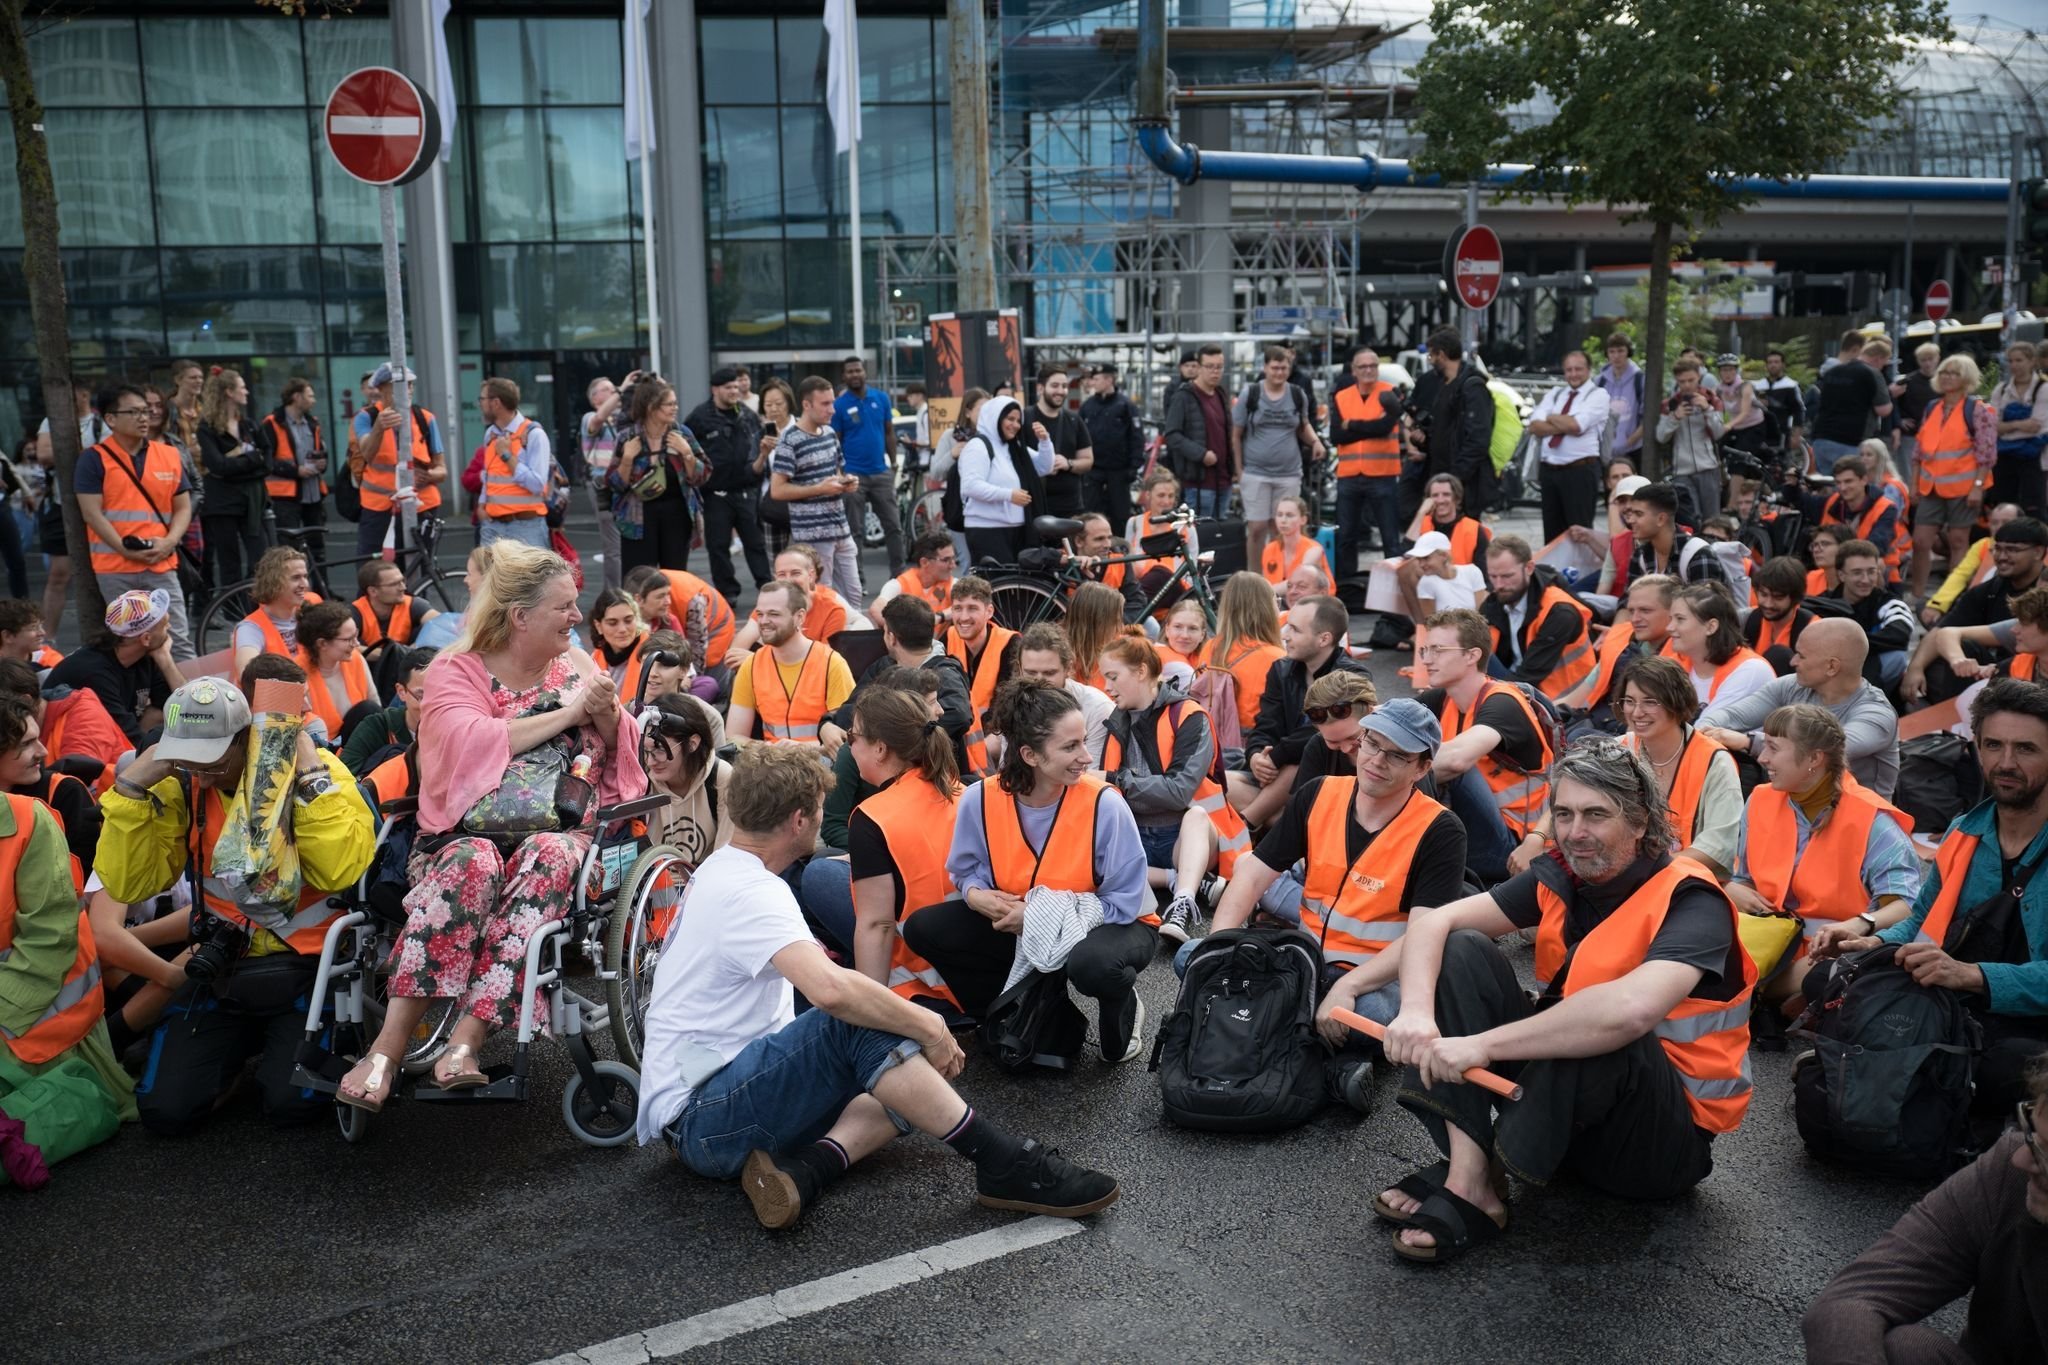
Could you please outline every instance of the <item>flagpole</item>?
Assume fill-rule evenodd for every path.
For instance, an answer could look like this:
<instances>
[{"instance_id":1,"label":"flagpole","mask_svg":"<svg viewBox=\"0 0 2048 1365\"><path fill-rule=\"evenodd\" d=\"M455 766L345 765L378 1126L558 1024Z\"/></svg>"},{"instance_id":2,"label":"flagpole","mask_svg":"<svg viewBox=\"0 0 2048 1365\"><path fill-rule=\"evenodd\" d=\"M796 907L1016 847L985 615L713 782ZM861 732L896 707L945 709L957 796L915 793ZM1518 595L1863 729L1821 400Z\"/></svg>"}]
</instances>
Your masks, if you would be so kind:
<instances>
[{"instance_id":1,"label":"flagpole","mask_svg":"<svg viewBox=\"0 0 2048 1365\"><path fill-rule=\"evenodd\" d=\"M643 244L649 360L649 368L658 375L662 368L655 239L656 225L655 199L651 173L653 119L651 75L647 38L645 9L628 1L637 35L640 108L637 112L640 122L641 140L640 173L643 226Z\"/></svg>"},{"instance_id":2,"label":"flagpole","mask_svg":"<svg viewBox=\"0 0 2048 1365\"><path fill-rule=\"evenodd\" d=\"M851 262L853 349L856 354L865 356L864 320L864 289L862 275L862 232L858 135L856 131L849 141L848 162ZM842 79L842 98L845 120L843 126L850 130L858 130L858 69L850 64ZM845 39L851 43L853 36L849 31ZM849 26L853 18L849 11Z\"/></svg>"}]
</instances>

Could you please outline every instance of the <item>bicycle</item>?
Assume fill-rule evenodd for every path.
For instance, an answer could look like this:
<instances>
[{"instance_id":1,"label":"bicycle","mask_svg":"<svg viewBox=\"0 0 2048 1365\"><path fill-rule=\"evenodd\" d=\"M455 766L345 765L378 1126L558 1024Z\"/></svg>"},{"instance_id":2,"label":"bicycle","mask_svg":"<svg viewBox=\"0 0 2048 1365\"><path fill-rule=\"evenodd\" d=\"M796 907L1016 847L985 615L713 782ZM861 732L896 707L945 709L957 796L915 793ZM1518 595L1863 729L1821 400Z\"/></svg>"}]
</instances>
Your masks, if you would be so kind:
<instances>
[{"instance_id":1,"label":"bicycle","mask_svg":"<svg viewBox=\"0 0 2048 1365\"><path fill-rule=\"evenodd\" d=\"M396 561L406 577L408 594L427 597L438 610L459 615L466 609L469 594L464 572L439 568L436 555L444 523L437 519L421 519L418 529L418 542L400 549ZM253 594L254 580L252 576L221 589L209 599L196 627L193 643L197 653L203 656L231 644L235 626L259 606ZM345 565L352 580L354 567L379 556L357 556L316 562L308 558L310 586L325 600L349 601L354 595L352 583L345 583L345 591L336 593L328 570ZM306 532L299 528L277 528L274 543L290 544L304 552Z\"/></svg>"},{"instance_id":2,"label":"bicycle","mask_svg":"<svg viewBox=\"0 0 2048 1365\"><path fill-rule=\"evenodd\" d=\"M983 575L990 581L994 620L1005 628L1019 632L1036 623L1063 621L1072 592L1082 583L1097 581L1088 568L1113 565L1148 566L1172 556L1171 570L1147 600L1140 619L1186 599L1199 603L1212 633L1217 625L1216 599L1206 578L1213 551L1190 555L1186 532L1197 519L1185 504L1171 515L1171 528L1141 539L1135 551L1084 560L1063 549L1056 569L1032 563L1033 552L1026 551L1024 564L994 568ZM1081 521L1043 515L1032 522L1035 532L1046 542L1065 541L1081 532Z\"/></svg>"}]
</instances>

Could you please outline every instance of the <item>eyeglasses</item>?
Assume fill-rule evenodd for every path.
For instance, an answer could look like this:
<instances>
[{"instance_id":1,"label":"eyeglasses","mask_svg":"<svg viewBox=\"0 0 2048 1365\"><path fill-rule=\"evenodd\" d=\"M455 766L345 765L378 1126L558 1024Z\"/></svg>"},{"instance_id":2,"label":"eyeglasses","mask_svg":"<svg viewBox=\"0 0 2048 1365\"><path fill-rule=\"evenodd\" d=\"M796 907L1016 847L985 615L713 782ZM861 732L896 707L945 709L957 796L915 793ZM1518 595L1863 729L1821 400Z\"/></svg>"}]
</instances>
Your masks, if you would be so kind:
<instances>
[{"instance_id":1,"label":"eyeglasses","mask_svg":"<svg viewBox=\"0 0 2048 1365\"><path fill-rule=\"evenodd\" d=\"M1306 715L1311 724L1320 725L1328 721L1341 721L1349 719L1354 713L1355 703L1346 701L1326 707L1306 707Z\"/></svg>"},{"instance_id":2,"label":"eyeglasses","mask_svg":"<svg viewBox=\"0 0 2048 1365\"><path fill-rule=\"evenodd\" d=\"M2035 1127L2034 1116L2038 1106L2032 1101L2020 1103L2017 1107L2017 1116L2019 1127L2035 1166L2036 1178L2048 1177L2048 1151L2044 1151L2043 1143Z\"/></svg>"},{"instance_id":3,"label":"eyeglasses","mask_svg":"<svg viewBox=\"0 0 2048 1365\"><path fill-rule=\"evenodd\" d=\"M1361 743L1361 757L1376 760L1387 766L1418 761L1421 755L1408 753L1379 743L1370 738L1362 738Z\"/></svg>"},{"instance_id":4,"label":"eyeglasses","mask_svg":"<svg viewBox=\"0 0 2048 1365\"><path fill-rule=\"evenodd\" d=\"M1656 710L1660 711L1666 709L1661 701L1647 697L1624 697L1619 704L1622 710Z\"/></svg>"},{"instance_id":5,"label":"eyeglasses","mask_svg":"<svg viewBox=\"0 0 2048 1365\"><path fill-rule=\"evenodd\" d=\"M139 408L130 407L117 410L110 415L115 418L144 418L150 415L151 409L147 407Z\"/></svg>"}]
</instances>

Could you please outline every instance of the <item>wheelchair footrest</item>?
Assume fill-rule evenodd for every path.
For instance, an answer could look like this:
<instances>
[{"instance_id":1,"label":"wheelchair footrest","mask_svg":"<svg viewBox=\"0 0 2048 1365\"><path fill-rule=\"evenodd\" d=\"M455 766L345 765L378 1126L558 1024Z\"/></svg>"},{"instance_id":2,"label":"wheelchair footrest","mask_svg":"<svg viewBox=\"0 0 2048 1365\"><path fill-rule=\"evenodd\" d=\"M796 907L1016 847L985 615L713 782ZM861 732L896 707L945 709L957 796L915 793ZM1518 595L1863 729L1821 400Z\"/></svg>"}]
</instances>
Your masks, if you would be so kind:
<instances>
[{"instance_id":1,"label":"wheelchair footrest","mask_svg":"<svg viewBox=\"0 0 2048 1365\"><path fill-rule=\"evenodd\" d=\"M516 1074L511 1064L500 1064L482 1069L488 1079L486 1085L454 1090L445 1089L433 1084L430 1076L409 1093L417 1101L440 1104L517 1102L525 1098L527 1086L525 1078Z\"/></svg>"},{"instance_id":2,"label":"wheelchair footrest","mask_svg":"<svg viewBox=\"0 0 2048 1365\"><path fill-rule=\"evenodd\" d=\"M295 1056L293 1084L317 1093L336 1094L341 1079L346 1075L350 1065L346 1059L338 1056L308 1039L301 1042Z\"/></svg>"}]
</instances>

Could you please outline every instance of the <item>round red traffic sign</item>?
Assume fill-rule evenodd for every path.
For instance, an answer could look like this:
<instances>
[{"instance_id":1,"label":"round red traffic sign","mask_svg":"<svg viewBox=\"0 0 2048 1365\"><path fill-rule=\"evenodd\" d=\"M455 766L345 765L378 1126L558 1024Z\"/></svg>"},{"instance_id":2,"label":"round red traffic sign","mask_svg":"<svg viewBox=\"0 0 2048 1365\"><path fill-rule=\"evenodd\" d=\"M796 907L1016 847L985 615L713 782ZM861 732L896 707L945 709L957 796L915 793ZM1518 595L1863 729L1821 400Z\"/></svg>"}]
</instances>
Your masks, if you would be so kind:
<instances>
[{"instance_id":1,"label":"round red traffic sign","mask_svg":"<svg viewBox=\"0 0 2048 1365\"><path fill-rule=\"evenodd\" d=\"M1952 309L1953 297L1951 286L1945 279L1938 279L1930 285L1926 295L1924 308L1928 319L1938 322L1948 317Z\"/></svg>"},{"instance_id":2,"label":"round red traffic sign","mask_svg":"<svg viewBox=\"0 0 2048 1365\"><path fill-rule=\"evenodd\" d=\"M1486 225L1474 225L1453 234L1446 250L1444 271L1447 283L1461 305L1474 310L1485 310L1498 295L1503 281L1503 249L1498 235Z\"/></svg>"},{"instance_id":3,"label":"round red traffic sign","mask_svg":"<svg viewBox=\"0 0 2048 1365\"><path fill-rule=\"evenodd\" d=\"M401 185L420 175L431 163L440 143L439 115L432 100L402 73L385 67L365 67L348 74L334 89L325 108L323 133L329 149L344 171L357 180L371 185Z\"/></svg>"}]
</instances>

